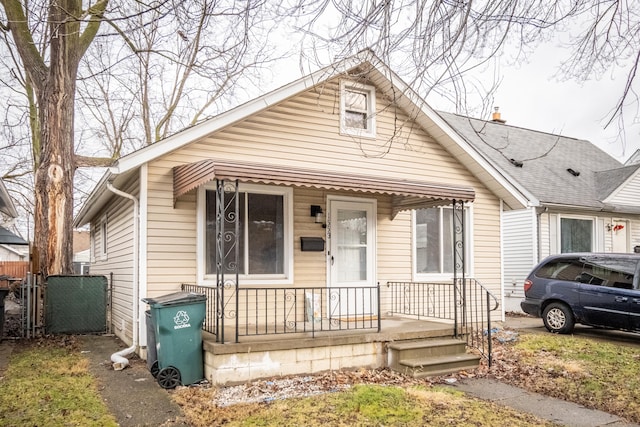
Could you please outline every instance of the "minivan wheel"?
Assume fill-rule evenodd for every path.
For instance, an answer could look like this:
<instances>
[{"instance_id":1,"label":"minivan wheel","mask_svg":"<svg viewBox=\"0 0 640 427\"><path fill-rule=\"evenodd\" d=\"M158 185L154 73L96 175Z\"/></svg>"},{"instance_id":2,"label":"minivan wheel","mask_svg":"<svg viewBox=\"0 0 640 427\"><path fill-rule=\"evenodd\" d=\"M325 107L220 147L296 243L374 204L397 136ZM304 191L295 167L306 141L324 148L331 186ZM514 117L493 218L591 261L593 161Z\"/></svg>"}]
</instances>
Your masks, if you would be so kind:
<instances>
[{"instance_id":1,"label":"minivan wheel","mask_svg":"<svg viewBox=\"0 0 640 427\"><path fill-rule=\"evenodd\" d=\"M546 327L550 332L554 333L567 334L572 332L575 324L575 320L571 310L566 304L556 302L548 305L543 312L543 321Z\"/></svg>"}]
</instances>

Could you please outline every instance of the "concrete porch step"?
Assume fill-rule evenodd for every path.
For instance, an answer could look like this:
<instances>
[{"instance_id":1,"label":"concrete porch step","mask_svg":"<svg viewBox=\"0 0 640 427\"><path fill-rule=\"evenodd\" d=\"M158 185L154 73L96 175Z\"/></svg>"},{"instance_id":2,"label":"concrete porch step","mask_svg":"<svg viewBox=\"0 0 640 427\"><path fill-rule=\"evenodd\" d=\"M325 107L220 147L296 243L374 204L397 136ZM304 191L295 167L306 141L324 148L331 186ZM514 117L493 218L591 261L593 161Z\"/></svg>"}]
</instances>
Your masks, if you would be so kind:
<instances>
[{"instance_id":1,"label":"concrete porch step","mask_svg":"<svg viewBox=\"0 0 640 427\"><path fill-rule=\"evenodd\" d=\"M398 354L400 359L409 359L430 356L451 355L465 352L466 348L466 343L458 339L433 339L411 340L394 342L387 345L388 349Z\"/></svg>"},{"instance_id":2,"label":"concrete porch step","mask_svg":"<svg viewBox=\"0 0 640 427\"><path fill-rule=\"evenodd\" d=\"M480 356L478 355L465 353L463 354L424 358L401 360L400 365L404 367L404 373L410 375L415 378L419 378L442 375L458 372L464 370L474 369L479 366Z\"/></svg>"},{"instance_id":3,"label":"concrete porch step","mask_svg":"<svg viewBox=\"0 0 640 427\"><path fill-rule=\"evenodd\" d=\"M412 340L392 342L387 345L388 353L388 367L399 372L418 378L429 376L442 375L468 369L475 369L479 364L480 356L466 353L466 343L458 339L425 339L423 340Z\"/></svg>"}]
</instances>

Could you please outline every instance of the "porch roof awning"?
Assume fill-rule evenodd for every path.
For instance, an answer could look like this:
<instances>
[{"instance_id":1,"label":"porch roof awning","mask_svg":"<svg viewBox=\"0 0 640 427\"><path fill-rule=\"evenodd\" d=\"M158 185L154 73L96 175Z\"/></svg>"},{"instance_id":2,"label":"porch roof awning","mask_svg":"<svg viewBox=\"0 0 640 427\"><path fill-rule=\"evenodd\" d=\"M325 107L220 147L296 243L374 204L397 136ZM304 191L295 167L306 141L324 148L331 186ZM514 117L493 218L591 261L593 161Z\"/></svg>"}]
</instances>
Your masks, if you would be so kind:
<instances>
[{"instance_id":1,"label":"porch roof awning","mask_svg":"<svg viewBox=\"0 0 640 427\"><path fill-rule=\"evenodd\" d=\"M282 185L362 192L378 194L385 194L393 196L393 218L399 211L452 204L453 200L471 202L475 197L474 188L468 187L402 179L387 178L363 175L339 173L291 167L285 167L245 162L208 159L197 162L173 167L174 195L174 205L180 196L214 179Z\"/></svg>"}]
</instances>

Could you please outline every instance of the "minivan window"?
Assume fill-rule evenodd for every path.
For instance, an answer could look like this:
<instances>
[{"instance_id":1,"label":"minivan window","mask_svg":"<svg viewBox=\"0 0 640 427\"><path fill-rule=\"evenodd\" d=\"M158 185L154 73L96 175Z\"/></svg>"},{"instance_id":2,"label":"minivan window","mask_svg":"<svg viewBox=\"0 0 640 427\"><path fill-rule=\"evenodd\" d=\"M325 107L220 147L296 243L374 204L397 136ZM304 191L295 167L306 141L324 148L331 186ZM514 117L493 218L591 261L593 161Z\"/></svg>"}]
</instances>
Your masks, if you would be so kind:
<instances>
[{"instance_id":1,"label":"minivan window","mask_svg":"<svg viewBox=\"0 0 640 427\"><path fill-rule=\"evenodd\" d=\"M600 258L584 258L580 259L564 259L552 261L541 267L535 274L538 277L542 278L576 282L594 285L629 289L633 289L633 277L636 266L636 260L627 260Z\"/></svg>"},{"instance_id":2,"label":"minivan window","mask_svg":"<svg viewBox=\"0 0 640 427\"><path fill-rule=\"evenodd\" d=\"M577 277L579 277L583 270L583 263L576 259L564 259L560 260L552 261L543 266L535 273L538 277L550 279L564 280L571 281L575 281Z\"/></svg>"},{"instance_id":3,"label":"minivan window","mask_svg":"<svg viewBox=\"0 0 640 427\"><path fill-rule=\"evenodd\" d=\"M590 260L585 260L584 269L579 282L625 289L633 289L633 275L623 271L614 264L608 264L600 262L590 262Z\"/></svg>"}]
</instances>

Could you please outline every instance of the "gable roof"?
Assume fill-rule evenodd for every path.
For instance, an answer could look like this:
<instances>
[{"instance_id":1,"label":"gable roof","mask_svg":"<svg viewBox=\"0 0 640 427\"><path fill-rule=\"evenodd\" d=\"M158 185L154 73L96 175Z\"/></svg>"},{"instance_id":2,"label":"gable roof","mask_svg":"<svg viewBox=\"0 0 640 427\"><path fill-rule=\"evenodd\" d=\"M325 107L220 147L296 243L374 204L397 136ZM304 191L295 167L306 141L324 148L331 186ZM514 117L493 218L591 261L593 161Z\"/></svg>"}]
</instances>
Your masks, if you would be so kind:
<instances>
[{"instance_id":1,"label":"gable roof","mask_svg":"<svg viewBox=\"0 0 640 427\"><path fill-rule=\"evenodd\" d=\"M0 212L2 212L13 218L17 218L18 214L11 198L5 186L4 182L0 178Z\"/></svg>"},{"instance_id":2,"label":"gable roof","mask_svg":"<svg viewBox=\"0 0 640 427\"><path fill-rule=\"evenodd\" d=\"M640 165L636 164L626 166L614 169L596 172L596 190L603 200L622 185L626 181L637 171Z\"/></svg>"},{"instance_id":3,"label":"gable roof","mask_svg":"<svg viewBox=\"0 0 640 427\"><path fill-rule=\"evenodd\" d=\"M486 186L510 207L525 207L527 202L526 189L516 187L471 145L459 135L418 95L369 50L361 52L241 105L198 124L185 129L156 143L120 158L104 175L77 215L74 223L76 227L86 224L97 213L110 197L107 190L107 184L112 181L117 187L119 182L124 182L123 176L129 176L144 164L178 149L207 135L225 128L327 81L357 68L366 69L367 75L376 88L395 100L399 107L410 113L418 124L448 151Z\"/></svg>"},{"instance_id":4,"label":"gable roof","mask_svg":"<svg viewBox=\"0 0 640 427\"><path fill-rule=\"evenodd\" d=\"M0 227L0 244L15 245L28 245L28 242L3 227Z\"/></svg>"},{"instance_id":5,"label":"gable roof","mask_svg":"<svg viewBox=\"0 0 640 427\"><path fill-rule=\"evenodd\" d=\"M604 202L605 198L626 181L640 166L636 165L624 167L621 163L588 141L511 126L497 122L474 119L449 113L440 112L441 116L460 134L497 167L504 171L513 181L526 188L535 198L532 205L546 205L584 207L604 210L611 209Z\"/></svg>"}]
</instances>

